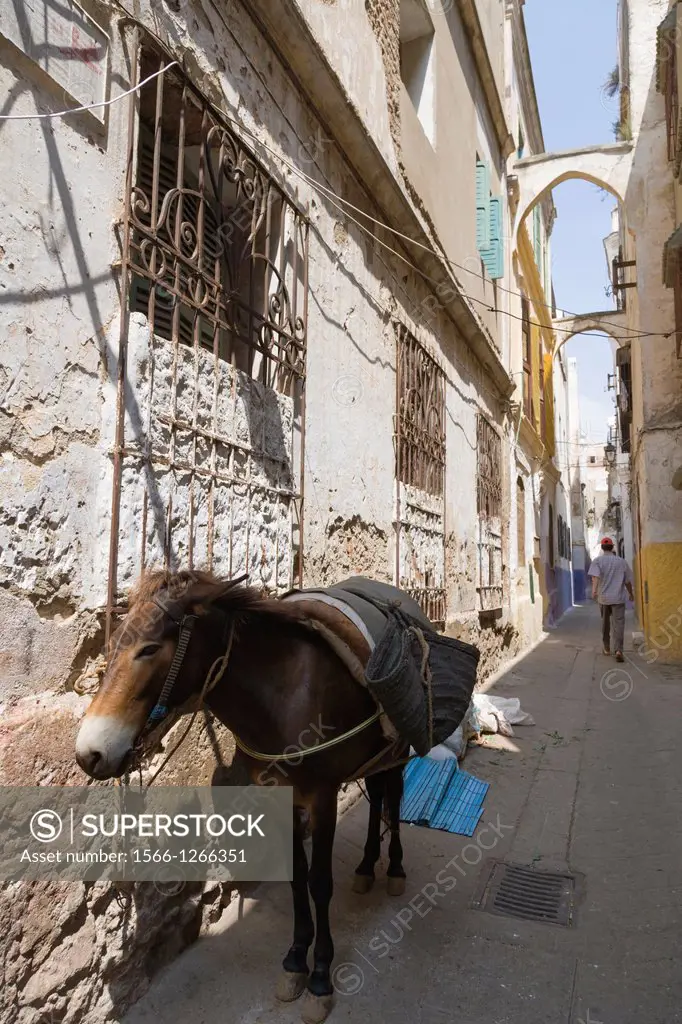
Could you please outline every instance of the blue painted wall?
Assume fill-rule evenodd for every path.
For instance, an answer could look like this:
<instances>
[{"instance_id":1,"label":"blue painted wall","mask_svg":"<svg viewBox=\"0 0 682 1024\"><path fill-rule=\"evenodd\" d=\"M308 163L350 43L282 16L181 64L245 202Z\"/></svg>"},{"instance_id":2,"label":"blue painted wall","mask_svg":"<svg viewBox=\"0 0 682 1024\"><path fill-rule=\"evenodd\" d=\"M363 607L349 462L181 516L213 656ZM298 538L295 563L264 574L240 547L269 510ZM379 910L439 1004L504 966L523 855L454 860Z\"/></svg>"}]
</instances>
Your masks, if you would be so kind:
<instances>
[{"instance_id":1,"label":"blue painted wall","mask_svg":"<svg viewBox=\"0 0 682 1024\"><path fill-rule=\"evenodd\" d=\"M558 602L558 616L561 617L573 604L573 574L571 568L567 567L565 568L559 568L555 570L555 576L559 599Z\"/></svg>"},{"instance_id":2,"label":"blue painted wall","mask_svg":"<svg viewBox=\"0 0 682 1024\"><path fill-rule=\"evenodd\" d=\"M573 569L574 599L576 603L582 602L586 600L587 584L587 576L585 570Z\"/></svg>"},{"instance_id":3,"label":"blue painted wall","mask_svg":"<svg viewBox=\"0 0 682 1024\"><path fill-rule=\"evenodd\" d=\"M549 606L545 624L551 626L557 623L562 616L573 604L573 571L568 567L564 568L559 566L552 568L545 564L545 573L547 592L549 596Z\"/></svg>"}]
</instances>

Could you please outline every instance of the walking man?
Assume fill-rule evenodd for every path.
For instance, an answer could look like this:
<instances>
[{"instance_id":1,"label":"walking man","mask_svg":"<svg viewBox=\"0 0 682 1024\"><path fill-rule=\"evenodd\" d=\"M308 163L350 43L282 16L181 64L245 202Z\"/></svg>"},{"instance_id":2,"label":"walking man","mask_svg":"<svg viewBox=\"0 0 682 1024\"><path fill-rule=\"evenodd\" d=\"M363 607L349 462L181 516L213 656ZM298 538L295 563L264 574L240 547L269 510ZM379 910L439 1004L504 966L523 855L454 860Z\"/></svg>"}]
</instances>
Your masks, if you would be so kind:
<instances>
[{"instance_id":1,"label":"walking man","mask_svg":"<svg viewBox=\"0 0 682 1024\"><path fill-rule=\"evenodd\" d=\"M634 601L631 570L625 559L615 554L613 542L608 536L601 541L601 554L591 562L588 574L592 579L592 598L598 600L602 618L603 653L607 655L611 653L610 633L613 619L613 636L616 660L623 663L624 630L626 591L632 601Z\"/></svg>"}]
</instances>

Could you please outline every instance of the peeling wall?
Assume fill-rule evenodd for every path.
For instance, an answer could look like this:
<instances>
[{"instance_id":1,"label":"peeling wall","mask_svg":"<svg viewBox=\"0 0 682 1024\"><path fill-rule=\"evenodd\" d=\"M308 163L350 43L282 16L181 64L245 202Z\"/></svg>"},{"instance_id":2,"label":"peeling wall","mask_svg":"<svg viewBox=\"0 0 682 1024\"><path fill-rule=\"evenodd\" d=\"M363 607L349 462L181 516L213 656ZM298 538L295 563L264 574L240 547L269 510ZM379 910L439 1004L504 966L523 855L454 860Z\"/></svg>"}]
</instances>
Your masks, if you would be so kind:
<instances>
[{"instance_id":1,"label":"peeling wall","mask_svg":"<svg viewBox=\"0 0 682 1024\"><path fill-rule=\"evenodd\" d=\"M0 169L4 202L0 211L0 296L5 310L0 327L0 686L0 782L83 782L73 760L73 739L100 667L109 566L120 310L116 276L127 132L127 103L112 105L104 134L85 116L51 122L9 122L3 127ZM518 637L509 621L482 627L476 608L476 415L481 410L502 433L504 461L510 451L502 407L487 373L434 300L424 278L375 242L283 164L290 160L352 203L380 217L379 201L356 176L242 6L232 0L215 6L205 1L176 11L143 1L138 14L192 70L195 81L267 146L258 157L310 217L306 390L304 584L320 584L358 573L394 580L396 516L394 432L397 320L404 324L441 363L447 380L445 523L447 558L434 540L439 512L411 510L412 545L402 549L446 581L449 630L481 644L483 677L514 652ZM11 886L0 896L7 983L0 1012L15 1024L38 1024L45 1011L67 1024L115 1020L141 994L153 973L218 915L229 894L212 888L172 897L141 886L122 908L109 888ZM253 570L266 584L283 586L293 557L288 507L219 484L210 499L205 481L195 480L191 517L187 466L206 457L199 434L179 431L173 467L168 465L169 343L151 336L144 315L133 314L130 322L117 572L122 589L134 580L142 563L159 561L172 523L171 563L187 563L190 532L199 566L213 537L215 567L222 572ZM211 410L217 393L219 428L246 451L243 470L258 480L296 476L293 404L221 363L216 393L208 356L194 383L193 352L179 350L179 413ZM380 143L395 135L396 0L353 8L363 19L362 37L373 109L383 92ZM233 752L230 734L200 725L164 781L204 782ZM0 44L0 90L15 99L16 111L63 108L63 98L34 76L25 60ZM112 23L114 90L127 81L129 53ZM55 907L54 926L44 927L46 901ZM324 4L325 13L342 12L342 5Z\"/></svg>"}]
</instances>

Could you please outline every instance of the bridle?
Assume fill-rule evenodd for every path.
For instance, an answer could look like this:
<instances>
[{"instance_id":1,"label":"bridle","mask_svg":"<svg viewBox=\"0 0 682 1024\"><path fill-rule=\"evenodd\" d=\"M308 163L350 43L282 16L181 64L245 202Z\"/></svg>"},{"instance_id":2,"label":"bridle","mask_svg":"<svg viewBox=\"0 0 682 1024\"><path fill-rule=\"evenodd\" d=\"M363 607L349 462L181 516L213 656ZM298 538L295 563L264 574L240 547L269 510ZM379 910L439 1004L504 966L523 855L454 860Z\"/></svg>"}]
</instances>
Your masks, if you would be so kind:
<instances>
[{"instance_id":1,"label":"bridle","mask_svg":"<svg viewBox=\"0 0 682 1024\"><path fill-rule=\"evenodd\" d=\"M169 609L156 599L152 602L167 614L180 628L178 641L172 662L158 698L147 719L143 732L166 718L169 712L168 701L177 681L191 638L198 616L193 614L183 614L181 619L176 618Z\"/></svg>"},{"instance_id":2,"label":"bridle","mask_svg":"<svg viewBox=\"0 0 682 1024\"><path fill-rule=\"evenodd\" d=\"M218 683L226 670L232 648L234 636L234 619L230 618L226 620L223 637L224 651L211 665L198 695L191 695L181 704L173 708L169 707L170 698L178 680L188 649L196 623L201 616L185 612L179 602L169 602L153 597L153 603L179 627L179 635L173 658L160 693L137 739L134 750L134 757L139 763L146 753L150 754L173 724L186 713L193 712L192 718L185 733L157 771L148 785L153 781L184 740L190 729L198 712L202 707L208 694ZM248 573L232 581L236 585L248 579Z\"/></svg>"}]
</instances>

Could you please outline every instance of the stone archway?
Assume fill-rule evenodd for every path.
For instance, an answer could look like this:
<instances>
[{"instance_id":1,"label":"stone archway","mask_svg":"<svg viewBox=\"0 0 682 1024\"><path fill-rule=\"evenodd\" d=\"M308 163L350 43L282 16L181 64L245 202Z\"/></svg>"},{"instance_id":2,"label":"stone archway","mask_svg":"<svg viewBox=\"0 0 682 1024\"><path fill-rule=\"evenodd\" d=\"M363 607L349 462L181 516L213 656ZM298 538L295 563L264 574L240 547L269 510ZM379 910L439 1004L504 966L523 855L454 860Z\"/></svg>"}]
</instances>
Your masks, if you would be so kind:
<instances>
[{"instance_id":1,"label":"stone archway","mask_svg":"<svg viewBox=\"0 0 682 1024\"><path fill-rule=\"evenodd\" d=\"M557 343L554 352L555 357L568 341L582 333L591 332L599 332L605 334L615 341L619 346L626 344L628 340L626 315L623 311L613 310L602 311L556 318L551 323L557 334Z\"/></svg>"},{"instance_id":2,"label":"stone archway","mask_svg":"<svg viewBox=\"0 0 682 1024\"><path fill-rule=\"evenodd\" d=\"M552 153L545 153L521 159L516 162L512 172L518 180L518 198L514 229L514 244L516 248L518 230L533 207L562 182L573 179L584 180L607 190L622 205L631 171L633 146L623 142Z\"/></svg>"}]
</instances>

